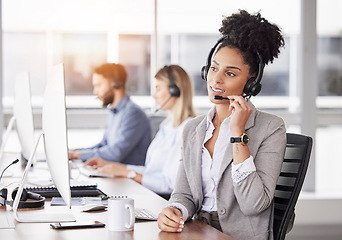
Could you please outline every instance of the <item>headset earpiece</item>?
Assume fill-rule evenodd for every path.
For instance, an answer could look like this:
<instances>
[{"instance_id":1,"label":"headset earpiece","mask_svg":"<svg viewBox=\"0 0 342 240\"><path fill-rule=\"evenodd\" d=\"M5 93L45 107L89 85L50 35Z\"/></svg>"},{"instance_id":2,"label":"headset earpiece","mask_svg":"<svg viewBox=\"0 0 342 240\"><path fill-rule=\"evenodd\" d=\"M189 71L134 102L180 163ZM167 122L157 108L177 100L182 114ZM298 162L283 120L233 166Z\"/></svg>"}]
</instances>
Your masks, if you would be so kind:
<instances>
[{"instance_id":1,"label":"headset earpiece","mask_svg":"<svg viewBox=\"0 0 342 240\"><path fill-rule=\"evenodd\" d=\"M122 87L122 85L121 84L116 82L112 82L111 86L112 84L112 88L118 89Z\"/></svg>"},{"instance_id":2,"label":"headset earpiece","mask_svg":"<svg viewBox=\"0 0 342 240\"><path fill-rule=\"evenodd\" d=\"M243 92L248 96L256 96L260 92L262 87L261 83L259 83L257 82L255 77L253 77L249 79L244 87L244 88Z\"/></svg>"},{"instance_id":3,"label":"headset earpiece","mask_svg":"<svg viewBox=\"0 0 342 240\"><path fill-rule=\"evenodd\" d=\"M180 91L179 87L175 84L173 77L171 73L171 70L169 66L165 66L164 68L168 76L168 78L170 82L169 91L172 97L179 97L180 95Z\"/></svg>"},{"instance_id":4,"label":"headset earpiece","mask_svg":"<svg viewBox=\"0 0 342 240\"><path fill-rule=\"evenodd\" d=\"M202 79L206 81L207 79L207 75L209 70L208 70L207 66L203 66L201 70L201 75Z\"/></svg>"},{"instance_id":5,"label":"headset earpiece","mask_svg":"<svg viewBox=\"0 0 342 240\"><path fill-rule=\"evenodd\" d=\"M170 85L169 91L170 91L171 96L175 97L179 97L180 95L180 93L179 88L175 85Z\"/></svg>"},{"instance_id":6,"label":"headset earpiece","mask_svg":"<svg viewBox=\"0 0 342 240\"><path fill-rule=\"evenodd\" d=\"M248 80L245 85L244 88L243 92L245 93L247 97L255 96L260 93L262 87L261 82L260 84L263 74L264 64L261 55L257 52L256 52L257 54L259 63L258 64L258 72L256 77L252 77L249 79Z\"/></svg>"},{"instance_id":7,"label":"headset earpiece","mask_svg":"<svg viewBox=\"0 0 342 240\"><path fill-rule=\"evenodd\" d=\"M28 198L28 194L26 190L24 188L21 196L20 201L26 201ZM16 189L13 189L11 196L13 200L15 199L18 189L18 187L14 188Z\"/></svg>"}]
</instances>

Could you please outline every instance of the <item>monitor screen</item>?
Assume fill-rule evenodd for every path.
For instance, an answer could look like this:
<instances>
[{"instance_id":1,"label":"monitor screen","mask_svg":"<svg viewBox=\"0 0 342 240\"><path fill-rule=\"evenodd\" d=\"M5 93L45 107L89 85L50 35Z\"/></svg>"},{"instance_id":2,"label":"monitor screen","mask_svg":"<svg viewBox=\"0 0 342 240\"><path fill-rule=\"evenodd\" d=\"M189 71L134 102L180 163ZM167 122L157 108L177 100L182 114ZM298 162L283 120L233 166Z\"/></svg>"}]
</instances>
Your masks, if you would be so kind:
<instances>
[{"instance_id":1,"label":"monitor screen","mask_svg":"<svg viewBox=\"0 0 342 240\"><path fill-rule=\"evenodd\" d=\"M13 113L15 119L18 138L21 146L21 152L22 156L26 162L29 158L34 148L34 128L32 108L31 99L31 89L30 85L29 76L27 72L19 73L16 77L14 98Z\"/></svg>"},{"instance_id":2,"label":"monitor screen","mask_svg":"<svg viewBox=\"0 0 342 240\"><path fill-rule=\"evenodd\" d=\"M71 202L70 179L68 152L67 134L66 111L65 94L64 71L63 64L58 64L51 69L45 89L42 113L42 127L44 135L44 142L46 159L51 175L53 181L65 202L71 208Z\"/></svg>"},{"instance_id":3,"label":"monitor screen","mask_svg":"<svg viewBox=\"0 0 342 240\"><path fill-rule=\"evenodd\" d=\"M32 108L31 99L31 90L30 85L29 76L27 72L23 72L16 75L15 83L15 87L13 109L13 115L8 124L7 130L6 130L0 150L0 171L2 172L6 166L11 163L13 159L3 157L5 148L9 138L11 132L14 125L16 125L16 130L20 144L21 148L21 154L24 165L28 160L30 156L33 151L35 142L34 135L34 129ZM5 176L10 172L6 170ZM33 163L36 161L34 156ZM7 175L11 177L11 174Z\"/></svg>"}]
</instances>

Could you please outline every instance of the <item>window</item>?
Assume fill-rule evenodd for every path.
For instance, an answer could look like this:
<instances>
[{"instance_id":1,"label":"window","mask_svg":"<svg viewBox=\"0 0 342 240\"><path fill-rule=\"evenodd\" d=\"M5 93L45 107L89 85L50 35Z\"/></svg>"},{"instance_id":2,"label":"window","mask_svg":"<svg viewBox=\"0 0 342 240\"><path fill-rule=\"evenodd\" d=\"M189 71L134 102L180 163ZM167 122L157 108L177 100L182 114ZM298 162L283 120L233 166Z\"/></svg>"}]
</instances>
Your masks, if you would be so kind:
<instances>
[{"instance_id":1,"label":"window","mask_svg":"<svg viewBox=\"0 0 342 240\"><path fill-rule=\"evenodd\" d=\"M119 62L125 66L128 74L127 86L127 90L130 95L150 95L151 81L150 67L151 51L150 52L151 37L148 35L119 35L119 42L118 46L119 50Z\"/></svg>"},{"instance_id":2,"label":"window","mask_svg":"<svg viewBox=\"0 0 342 240\"><path fill-rule=\"evenodd\" d=\"M298 109L298 63L297 54L300 17L300 1L295 0L281 1L264 0L260 1L249 0L245 1L219 0L208 1L200 0L185 1L177 0L170 1L152 0L62 0L52 3L42 0L12 0L2 2L3 22L3 88L5 109L10 113L14 86L14 80L16 72L29 71L33 96L38 98L42 96L48 71L53 65L63 61L65 65L66 89L69 99L74 99L78 104L68 104L69 109L82 108L90 118L74 112L78 117L84 119L83 127L93 126L99 128L103 127L104 121L100 121L98 116L101 104L95 104L95 99L92 95L91 76L94 67L105 62L120 62L126 66L128 73L128 81L127 86L129 94L138 99L137 103L148 110L153 103L151 96L151 84L156 68L160 68L167 64L179 64L187 71L193 80L195 91L195 106L206 112L209 105L206 95L206 84L201 78L201 67L206 64L208 53L219 37L218 31L223 16L228 15L242 8L254 13L260 10L263 16L281 27L285 35L285 46L278 59L266 67L262 81L263 87L259 97L252 100L257 107L274 112L283 117L289 130L295 132L299 130ZM318 66L317 129L316 150L316 184L319 190L326 191L342 190L338 183L342 180L340 176L341 165L338 161L340 154L338 145L331 145L329 141L322 141L335 134L336 138L341 138L342 94L342 14L342 5L340 0L317 0ZM327 169L326 151L330 153L328 165L335 167ZM77 127L77 120L71 122L71 127ZM42 105L36 104L37 109Z\"/></svg>"},{"instance_id":3,"label":"window","mask_svg":"<svg viewBox=\"0 0 342 240\"><path fill-rule=\"evenodd\" d=\"M318 66L319 92L319 96L342 96L342 37L333 37L320 37L318 41Z\"/></svg>"},{"instance_id":4,"label":"window","mask_svg":"<svg viewBox=\"0 0 342 240\"><path fill-rule=\"evenodd\" d=\"M55 64L62 62L64 63L65 71L65 75L66 95L92 95L92 80L93 68L107 61L107 41L106 34L94 34L66 33L61 35L61 41L56 43L60 50L53 56ZM59 40L58 35L55 38Z\"/></svg>"},{"instance_id":5,"label":"window","mask_svg":"<svg viewBox=\"0 0 342 240\"><path fill-rule=\"evenodd\" d=\"M39 46L46 46L47 42L46 35L45 33L23 32L3 32L3 88L3 95L6 97L14 95L14 87L16 74L20 72L25 72L29 71L29 75L31 79L31 89L33 95L38 95L43 91L44 83L46 78L47 58L47 53L46 48L42 48Z\"/></svg>"}]
</instances>

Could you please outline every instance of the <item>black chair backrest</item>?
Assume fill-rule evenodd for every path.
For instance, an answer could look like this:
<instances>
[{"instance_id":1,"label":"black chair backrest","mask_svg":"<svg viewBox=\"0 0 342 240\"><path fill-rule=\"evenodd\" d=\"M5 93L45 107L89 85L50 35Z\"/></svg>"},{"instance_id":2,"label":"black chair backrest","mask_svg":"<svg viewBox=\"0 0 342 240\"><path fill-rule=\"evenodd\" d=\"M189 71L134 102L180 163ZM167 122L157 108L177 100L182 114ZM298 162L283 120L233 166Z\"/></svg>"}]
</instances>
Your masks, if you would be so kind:
<instances>
[{"instance_id":1,"label":"black chair backrest","mask_svg":"<svg viewBox=\"0 0 342 240\"><path fill-rule=\"evenodd\" d=\"M289 221L294 221L294 211L304 180L308 166L312 147L312 143L313 141L311 137L298 134L287 133L287 142L284 159L280 175L276 187L274 199L274 224L273 228L275 240L284 240L289 226L292 226Z\"/></svg>"}]
</instances>

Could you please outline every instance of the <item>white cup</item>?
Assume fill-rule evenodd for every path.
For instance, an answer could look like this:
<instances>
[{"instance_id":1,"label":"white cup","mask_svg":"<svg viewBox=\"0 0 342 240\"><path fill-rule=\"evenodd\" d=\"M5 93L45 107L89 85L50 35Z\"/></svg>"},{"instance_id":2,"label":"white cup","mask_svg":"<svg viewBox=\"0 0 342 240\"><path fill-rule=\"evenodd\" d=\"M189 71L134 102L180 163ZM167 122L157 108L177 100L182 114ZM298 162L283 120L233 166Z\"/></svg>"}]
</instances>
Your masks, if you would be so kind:
<instances>
[{"instance_id":1,"label":"white cup","mask_svg":"<svg viewBox=\"0 0 342 240\"><path fill-rule=\"evenodd\" d=\"M111 231L129 231L133 230L135 221L134 206L134 200L125 196L113 196L115 197L110 197L108 200L108 229Z\"/></svg>"}]
</instances>

